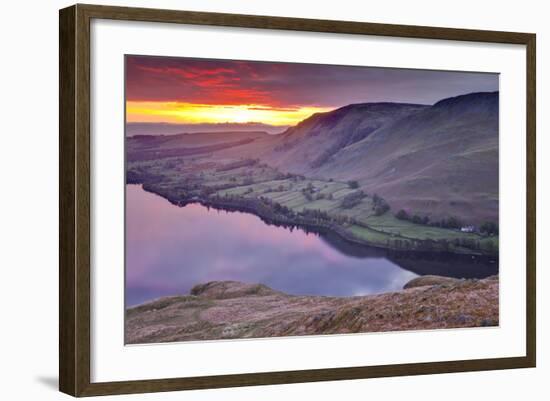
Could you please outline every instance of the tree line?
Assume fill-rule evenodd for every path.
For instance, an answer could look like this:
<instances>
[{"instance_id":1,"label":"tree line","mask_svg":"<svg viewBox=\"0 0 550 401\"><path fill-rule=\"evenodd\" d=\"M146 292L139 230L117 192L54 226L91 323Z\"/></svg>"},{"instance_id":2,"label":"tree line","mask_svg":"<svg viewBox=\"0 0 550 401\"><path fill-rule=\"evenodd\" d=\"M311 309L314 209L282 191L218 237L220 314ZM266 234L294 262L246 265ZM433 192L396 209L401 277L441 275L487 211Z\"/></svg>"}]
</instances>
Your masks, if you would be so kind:
<instances>
[{"instance_id":1,"label":"tree line","mask_svg":"<svg viewBox=\"0 0 550 401\"><path fill-rule=\"evenodd\" d=\"M433 221L432 222L428 216L421 216L417 214L410 215L409 213L402 209L400 209L395 215L396 218L400 220L410 221L416 224L427 225L437 227L452 229L459 229L462 227L466 226L466 223L454 216ZM494 222L486 221L479 226L477 230L479 233L487 235L498 235L499 231L498 225Z\"/></svg>"}]
</instances>

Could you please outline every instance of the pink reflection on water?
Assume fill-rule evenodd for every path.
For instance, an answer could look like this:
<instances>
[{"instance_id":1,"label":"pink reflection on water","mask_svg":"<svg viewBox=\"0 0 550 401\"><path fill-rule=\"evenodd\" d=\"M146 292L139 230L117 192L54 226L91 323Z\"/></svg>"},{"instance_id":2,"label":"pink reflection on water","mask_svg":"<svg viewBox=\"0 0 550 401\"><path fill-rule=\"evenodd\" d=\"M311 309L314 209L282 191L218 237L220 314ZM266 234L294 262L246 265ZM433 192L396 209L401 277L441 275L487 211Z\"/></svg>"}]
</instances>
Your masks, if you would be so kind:
<instances>
[{"instance_id":1,"label":"pink reflection on water","mask_svg":"<svg viewBox=\"0 0 550 401\"><path fill-rule=\"evenodd\" d=\"M344 260L345 256L321 242L316 234L304 232L296 229L291 232L264 223L259 217L245 213L216 210L217 219L216 235L212 237L212 228L204 218L204 207L198 204L191 204L181 208L169 204L165 199L149 193L144 196L132 196L131 192L142 191L138 186L127 185L127 208L126 233L127 247L132 247L132 252L127 252L127 265L131 266L127 276L129 283L140 282L146 278L150 285L155 285L156 278L150 275L151 266L158 262L159 254L162 250L157 248L158 244L164 244L164 248L192 245L193 251L209 254L211 259L211 269L218 272L245 270L249 269L251 264L257 263L257 256L252 254L248 263L245 255L241 255L241 265L237 266L221 256L216 258L217 251L224 247L226 238L238 237L240 241L245 241L247 246L253 248L271 247L275 245L278 252L288 258L300 254L316 253L328 262L335 263ZM240 217L235 220L235 214Z\"/></svg>"},{"instance_id":2,"label":"pink reflection on water","mask_svg":"<svg viewBox=\"0 0 550 401\"><path fill-rule=\"evenodd\" d=\"M143 191L139 186L127 185L126 222L126 285L131 293L143 293L140 299L187 292L194 285L202 282L230 279L252 282L261 282L277 289L294 293L307 293L351 295L357 292L377 292L381 288L386 288L387 274L393 275L396 287L414 275L381 258L374 258L376 265L369 268L367 259L362 260L345 255L327 244L315 234L296 229L292 231L280 227L267 225L258 217L247 213L213 210L207 211L202 205L192 204L181 208L173 205L157 195Z\"/></svg>"}]
</instances>

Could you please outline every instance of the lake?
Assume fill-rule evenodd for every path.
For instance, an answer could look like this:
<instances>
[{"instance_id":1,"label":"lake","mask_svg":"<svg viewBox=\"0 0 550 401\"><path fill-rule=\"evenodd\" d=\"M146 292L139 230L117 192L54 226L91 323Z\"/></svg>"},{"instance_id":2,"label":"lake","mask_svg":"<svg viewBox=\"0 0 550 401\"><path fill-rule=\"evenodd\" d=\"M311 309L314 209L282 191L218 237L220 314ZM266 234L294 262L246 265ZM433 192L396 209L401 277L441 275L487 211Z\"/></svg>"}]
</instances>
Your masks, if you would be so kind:
<instances>
[{"instance_id":1,"label":"lake","mask_svg":"<svg viewBox=\"0 0 550 401\"><path fill-rule=\"evenodd\" d=\"M144 191L140 185L126 185L126 306L132 306L164 296L188 294L193 285L218 280L233 280L252 283L262 283L274 289L296 295L352 296L373 294L399 290L410 280L420 274L437 274L455 277L485 277L498 272L498 262L490 258L467 255L407 253L384 250L352 244L331 233L318 233L266 224L258 217L249 213L219 210L196 204L177 207L158 195Z\"/></svg>"}]
</instances>

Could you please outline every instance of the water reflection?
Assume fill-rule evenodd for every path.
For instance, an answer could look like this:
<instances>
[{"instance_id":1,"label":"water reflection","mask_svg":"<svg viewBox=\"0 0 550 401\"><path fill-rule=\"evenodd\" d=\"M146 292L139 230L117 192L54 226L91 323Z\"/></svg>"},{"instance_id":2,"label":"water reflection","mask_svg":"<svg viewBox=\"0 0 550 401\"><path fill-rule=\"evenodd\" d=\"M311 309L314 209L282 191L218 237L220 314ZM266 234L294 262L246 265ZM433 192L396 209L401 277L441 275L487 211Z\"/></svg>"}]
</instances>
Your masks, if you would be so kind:
<instances>
[{"instance_id":1,"label":"water reflection","mask_svg":"<svg viewBox=\"0 0 550 401\"><path fill-rule=\"evenodd\" d=\"M388 250L379 248L360 246L345 240L336 234L329 232L321 232L320 237L332 246L341 252L351 256L363 258L376 257L384 257L403 268L412 272L418 275L436 275L460 278L483 278L493 275L498 274L498 258L489 256L462 254L439 252L403 251Z\"/></svg>"},{"instance_id":2,"label":"water reflection","mask_svg":"<svg viewBox=\"0 0 550 401\"><path fill-rule=\"evenodd\" d=\"M353 246L327 233L317 234L297 229L293 230L266 224L258 217L250 214L209 209L198 204L176 207L157 195L146 192L138 185L127 185L126 216L126 302L129 306L167 295L187 294L195 284L216 280L235 280L254 283L263 283L275 289L294 294L345 296L370 294L398 290L408 281L416 276L415 269L419 262L402 269L403 263L382 250Z\"/></svg>"}]
</instances>

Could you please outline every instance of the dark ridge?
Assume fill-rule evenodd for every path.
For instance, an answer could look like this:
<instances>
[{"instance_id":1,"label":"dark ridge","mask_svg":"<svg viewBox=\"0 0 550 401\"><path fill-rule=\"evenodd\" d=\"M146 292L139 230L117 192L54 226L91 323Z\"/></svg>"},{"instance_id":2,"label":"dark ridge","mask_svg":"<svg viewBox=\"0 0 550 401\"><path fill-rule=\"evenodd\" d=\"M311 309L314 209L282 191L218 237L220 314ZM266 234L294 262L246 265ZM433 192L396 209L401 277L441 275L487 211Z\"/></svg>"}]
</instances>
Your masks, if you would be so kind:
<instances>
[{"instance_id":1,"label":"dark ridge","mask_svg":"<svg viewBox=\"0 0 550 401\"><path fill-rule=\"evenodd\" d=\"M168 139L172 139L180 137L196 135L225 135L229 136L238 134L259 135L270 135L264 131L233 131L229 130L227 131L223 131L215 132L217 131L207 132L197 132L185 133L163 134L139 134L128 136L128 138L139 139L161 139L159 138Z\"/></svg>"},{"instance_id":2,"label":"dark ridge","mask_svg":"<svg viewBox=\"0 0 550 401\"><path fill-rule=\"evenodd\" d=\"M368 103L355 103L346 105L327 112L318 112L303 120L294 126L286 129L281 135L288 136L292 134L296 129L304 126L305 125L320 122L326 125L326 128L330 129L337 125L349 112L358 111L370 111L377 112L385 110L402 108L407 107L417 107L420 109L430 107L429 105L409 103L387 102L372 102Z\"/></svg>"},{"instance_id":3,"label":"dark ridge","mask_svg":"<svg viewBox=\"0 0 550 401\"><path fill-rule=\"evenodd\" d=\"M372 108L374 109L378 107L408 106L413 107L422 107L422 106L426 107L431 105L423 104L410 103L396 102L367 102L363 103L354 103L346 105L332 111L350 108Z\"/></svg>"},{"instance_id":4,"label":"dark ridge","mask_svg":"<svg viewBox=\"0 0 550 401\"><path fill-rule=\"evenodd\" d=\"M433 106L434 108L437 107L451 106L460 104L476 102L479 103L483 103L498 102L499 96L498 90L493 92L476 92L443 99L437 102Z\"/></svg>"}]
</instances>

